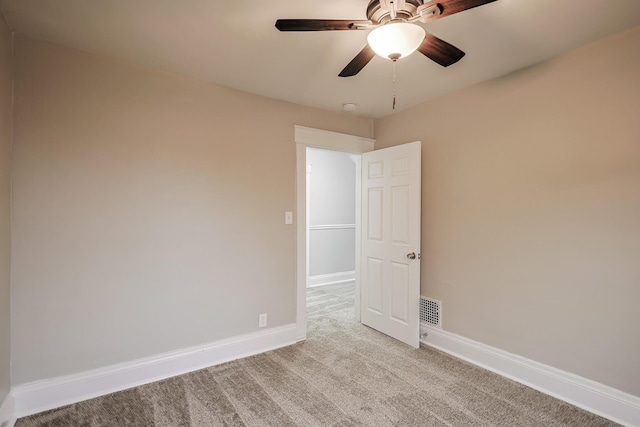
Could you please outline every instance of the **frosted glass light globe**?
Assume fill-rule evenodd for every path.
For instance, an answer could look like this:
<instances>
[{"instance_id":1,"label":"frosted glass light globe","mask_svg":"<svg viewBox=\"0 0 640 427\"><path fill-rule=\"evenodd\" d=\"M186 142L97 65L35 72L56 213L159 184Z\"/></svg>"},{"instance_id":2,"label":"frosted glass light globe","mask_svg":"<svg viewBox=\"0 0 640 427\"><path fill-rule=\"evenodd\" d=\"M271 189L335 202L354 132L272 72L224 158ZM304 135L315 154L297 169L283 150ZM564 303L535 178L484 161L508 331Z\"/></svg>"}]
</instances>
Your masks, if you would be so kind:
<instances>
[{"instance_id":1,"label":"frosted glass light globe","mask_svg":"<svg viewBox=\"0 0 640 427\"><path fill-rule=\"evenodd\" d=\"M421 44L425 36L425 31L421 26L414 24L402 22L398 23L390 23L376 28L369 33L367 40L369 45L377 55L387 59L396 60L409 55L415 51Z\"/></svg>"}]
</instances>

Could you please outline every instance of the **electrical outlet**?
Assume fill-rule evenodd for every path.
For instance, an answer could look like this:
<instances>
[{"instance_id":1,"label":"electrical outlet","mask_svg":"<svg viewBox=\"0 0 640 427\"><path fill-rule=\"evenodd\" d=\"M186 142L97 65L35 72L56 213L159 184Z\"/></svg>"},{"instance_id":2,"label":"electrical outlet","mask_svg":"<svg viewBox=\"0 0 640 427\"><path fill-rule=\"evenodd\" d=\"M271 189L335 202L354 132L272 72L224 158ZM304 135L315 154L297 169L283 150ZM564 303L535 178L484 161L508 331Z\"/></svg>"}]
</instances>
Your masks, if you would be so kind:
<instances>
[{"instance_id":1,"label":"electrical outlet","mask_svg":"<svg viewBox=\"0 0 640 427\"><path fill-rule=\"evenodd\" d=\"M259 327L266 327L267 325L267 313L264 313L259 315Z\"/></svg>"}]
</instances>

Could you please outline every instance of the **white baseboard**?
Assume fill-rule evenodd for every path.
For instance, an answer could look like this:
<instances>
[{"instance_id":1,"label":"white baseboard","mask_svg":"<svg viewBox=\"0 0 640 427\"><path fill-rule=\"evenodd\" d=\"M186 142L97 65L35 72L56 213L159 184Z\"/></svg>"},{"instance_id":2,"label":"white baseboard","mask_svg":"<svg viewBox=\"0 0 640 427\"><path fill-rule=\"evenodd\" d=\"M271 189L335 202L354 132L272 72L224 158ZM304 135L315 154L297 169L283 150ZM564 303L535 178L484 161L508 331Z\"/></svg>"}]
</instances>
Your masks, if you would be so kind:
<instances>
[{"instance_id":1,"label":"white baseboard","mask_svg":"<svg viewBox=\"0 0 640 427\"><path fill-rule=\"evenodd\" d=\"M438 349L552 396L626 426L640 426L640 397L635 396L596 382L475 341L422 323L420 332L428 334L420 339L425 344Z\"/></svg>"},{"instance_id":2,"label":"white baseboard","mask_svg":"<svg viewBox=\"0 0 640 427\"><path fill-rule=\"evenodd\" d=\"M355 271L346 271L344 272L340 272L321 275L309 276L307 282L307 287L312 287L325 285L336 284L355 280Z\"/></svg>"},{"instance_id":3,"label":"white baseboard","mask_svg":"<svg viewBox=\"0 0 640 427\"><path fill-rule=\"evenodd\" d=\"M85 372L22 385L13 388L13 396L15 400L14 416L18 418L118 391L130 388L226 362L286 346L296 342L297 329L295 324L292 324L222 340L205 345L188 348Z\"/></svg>"},{"instance_id":4,"label":"white baseboard","mask_svg":"<svg viewBox=\"0 0 640 427\"><path fill-rule=\"evenodd\" d=\"M0 404L0 427L13 427L16 420L15 416L14 401L13 393L9 392L5 399Z\"/></svg>"}]
</instances>

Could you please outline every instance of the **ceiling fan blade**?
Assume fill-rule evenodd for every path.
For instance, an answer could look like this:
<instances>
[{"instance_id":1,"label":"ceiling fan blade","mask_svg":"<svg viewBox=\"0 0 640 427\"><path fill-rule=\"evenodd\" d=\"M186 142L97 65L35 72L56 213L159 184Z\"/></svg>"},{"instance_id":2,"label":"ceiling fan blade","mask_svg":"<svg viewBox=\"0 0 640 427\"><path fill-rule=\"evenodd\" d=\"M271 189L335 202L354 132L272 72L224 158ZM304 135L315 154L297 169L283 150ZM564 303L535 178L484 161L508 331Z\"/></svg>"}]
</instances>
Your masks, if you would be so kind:
<instances>
[{"instance_id":1,"label":"ceiling fan blade","mask_svg":"<svg viewBox=\"0 0 640 427\"><path fill-rule=\"evenodd\" d=\"M456 47L448 43L429 33L427 33L423 41L417 50L430 59L444 67L451 65L459 61L465 54L465 53Z\"/></svg>"},{"instance_id":2,"label":"ceiling fan blade","mask_svg":"<svg viewBox=\"0 0 640 427\"><path fill-rule=\"evenodd\" d=\"M310 19L278 19L275 24L276 28L281 31L318 31L341 30L354 30L365 29L373 23L367 20L332 20Z\"/></svg>"},{"instance_id":3,"label":"ceiling fan blade","mask_svg":"<svg viewBox=\"0 0 640 427\"><path fill-rule=\"evenodd\" d=\"M441 10L440 18L454 14L462 11L480 6L496 1L497 0L436 0Z\"/></svg>"},{"instance_id":4,"label":"ceiling fan blade","mask_svg":"<svg viewBox=\"0 0 640 427\"><path fill-rule=\"evenodd\" d=\"M339 74L340 77L348 77L353 76L359 73L371 60L375 56L375 52L367 44L351 61Z\"/></svg>"}]
</instances>

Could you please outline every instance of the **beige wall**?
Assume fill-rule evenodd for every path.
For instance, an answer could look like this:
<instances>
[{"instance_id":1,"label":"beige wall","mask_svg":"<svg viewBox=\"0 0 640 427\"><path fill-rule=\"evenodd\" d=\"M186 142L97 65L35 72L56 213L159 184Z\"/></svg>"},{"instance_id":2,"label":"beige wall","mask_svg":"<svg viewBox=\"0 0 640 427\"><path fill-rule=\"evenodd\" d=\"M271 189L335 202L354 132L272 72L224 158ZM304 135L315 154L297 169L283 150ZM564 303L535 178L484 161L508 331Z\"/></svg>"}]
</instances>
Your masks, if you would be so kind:
<instances>
[{"instance_id":1,"label":"beige wall","mask_svg":"<svg viewBox=\"0 0 640 427\"><path fill-rule=\"evenodd\" d=\"M18 38L16 42L16 88L14 154L13 300L12 351L14 385L77 372L256 331L259 313L268 313L269 327L295 323L295 226L284 226L284 211L295 208L295 161L294 124L371 137L371 121L289 104L52 45Z\"/></svg>"},{"instance_id":2,"label":"beige wall","mask_svg":"<svg viewBox=\"0 0 640 427\"><path fill-rule=\"evenodd\" d=\"M12 100L11 89L12 85L11 76L11 33L0 15L0 406L9 392L10 384L10 272L11 210L11 182L10 178L11 158L11 129L12 115L11 110Z\"/></svg>"},{"instance_id":3,"label":"beige wall","mask_svg":"<svg viewBox=\"0 0 640 427\"><path fill-rule=\"evenodd\" d=\"M443 300L444 329L640 396L640 309L640 44L640 27L586 46L541 65L498 79L471 87L375 122L376 149L418 139L423 141L423 252L422 295Z\"/></svg>"}]
</instances>

